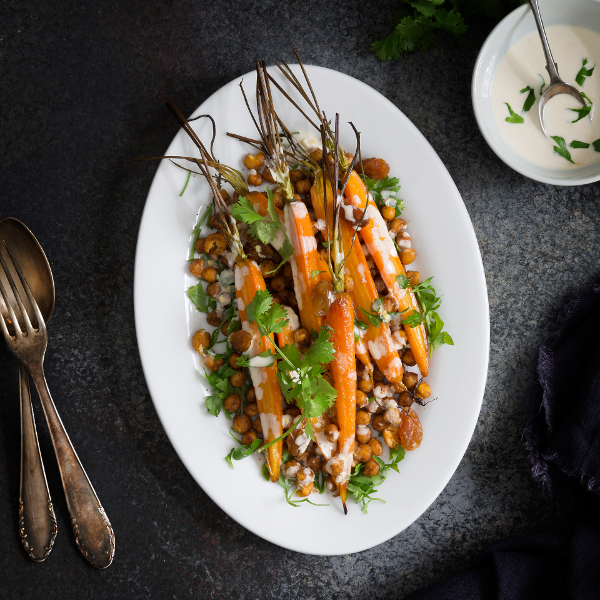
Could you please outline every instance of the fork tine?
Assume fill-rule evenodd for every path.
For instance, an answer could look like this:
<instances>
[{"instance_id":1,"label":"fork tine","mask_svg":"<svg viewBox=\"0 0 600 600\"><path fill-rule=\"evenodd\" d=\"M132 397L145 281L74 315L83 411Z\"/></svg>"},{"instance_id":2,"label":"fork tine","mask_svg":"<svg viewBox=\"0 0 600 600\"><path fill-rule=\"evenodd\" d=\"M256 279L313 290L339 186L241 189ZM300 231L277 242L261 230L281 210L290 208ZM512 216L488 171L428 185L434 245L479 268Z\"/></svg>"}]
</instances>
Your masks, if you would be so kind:
<instances>
[{"instance_id":1,"label":"fork tine","mask_svg":"<svg viewBox=\"0 0 600 600\"><path fill-rule=\"evenodd\" d=\"M33 329L32 325L14 281L3 256L0 252L0 263L2 266L20 310L26 329L28 333L33 333ZM4 244L8 251L11 259L14 265L14 260L5 242ZM18 334L20 327L17 329L18 322L15 316L15 328ZM8 300L4 291L3 296L5 302L8 307ZM10 311L13 315L15 314L10 306Z\"/></svg>"},{"instance_id":2,"label":"fork tine","mask_svg":"<svg viewBox=\"0 0 600 600\"><path fill-rule=\"evenodd\" d=\"M18 336L20 333L20 328L15 314L12 307L8 301L6 293L4 286L0 280L0 293L2 297L10 318L15 329L15 334ZM11 340L13 336L9 332L4 318L0 313L0 321L2 328L4 334L7 342Z\"/></svg>"},{"instance_id":3,"label":"fork tine","mask_svg":"<svg viewBox=\"0 0 600 600\"><path fill-rule=\"evenodd\" d=\"M31 291L28 283L22 272L20 267L9 247L3 239L4 244L24 289L30 304L34 311L40 332L45 330L45 322L37 303ZM33 333L33 328L30 319L10 274L7 272L11 286L23 315L26 324L31 330ZM2 260L3 265L7 271L4 261ZM2 259L1 254L0 255L0 259Z\"/></svg>"}]
</instances>

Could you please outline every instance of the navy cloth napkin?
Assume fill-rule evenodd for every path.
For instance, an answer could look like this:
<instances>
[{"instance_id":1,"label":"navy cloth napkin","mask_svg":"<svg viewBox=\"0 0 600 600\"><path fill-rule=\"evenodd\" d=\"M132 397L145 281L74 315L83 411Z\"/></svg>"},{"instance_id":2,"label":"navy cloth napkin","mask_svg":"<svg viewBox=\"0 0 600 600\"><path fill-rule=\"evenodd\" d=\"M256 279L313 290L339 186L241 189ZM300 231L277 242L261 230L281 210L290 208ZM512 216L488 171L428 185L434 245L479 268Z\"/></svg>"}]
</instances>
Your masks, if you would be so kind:
<instances>
[{"instance_id":1,"label":"navy cloth napkin","mask_svg":"<svg viewBox=\"0 0 600 600\"><path fill-rule=\"evenodd\" d=\"M526 450L531 461L533 478L540 482L547 493L556 494L581 486L588 491L596 494L600 492L600 285L593 285L575 294L560 312L554 330L540 348L535 381L527 400L524 439ZM591 600L600 599L600 527L589 522L578 525L570 535L536 533L512 537L493 543L475 560L470 571L411 594L404 600L503 600L556 599Z\"/></svg>"}]
</instances>

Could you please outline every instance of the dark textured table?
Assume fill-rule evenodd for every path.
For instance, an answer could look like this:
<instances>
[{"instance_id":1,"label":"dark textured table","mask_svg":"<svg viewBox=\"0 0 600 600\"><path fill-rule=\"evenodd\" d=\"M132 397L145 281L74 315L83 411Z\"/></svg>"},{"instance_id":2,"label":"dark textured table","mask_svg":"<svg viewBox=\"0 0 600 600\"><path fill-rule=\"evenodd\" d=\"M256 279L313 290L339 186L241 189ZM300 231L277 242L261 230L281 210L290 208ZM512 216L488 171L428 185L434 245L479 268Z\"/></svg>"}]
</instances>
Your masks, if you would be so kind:
<instances>
[{"instance_id":1,"label":"dark textured table","mask_svg":"<svg viewBox=\"0 0 600 600\"><path fill-rule=\"evenodd\" d=\"M345 2L340 4L280 1L213 3L184 1L64 3L7 1L0 4L0 217L19 217L38 235L53 268L57 293L46 372L59 411L116 531L116 555L112 567L100 573L85 563L75 546L47 431L38 418L43 453L58 518L59 536L47 562L35 565L24 553L17 531L19 472L19 419L16 363L0 343L0 598L369 598L400 598L412 590L461 570L487 543L513 533L567 529L576 516L568 500L559 503L545 499L531 479L521 443L524 397L532 376L537 346L547 333L559 308L573 289L597 280L600 237L600 185L560 188L535 183L511 171L488 148L475 124L470 99L470 79L477 52L494 23L487 20L473 21L463 45L443 36L431 49L384 65L369 52L370 43L391 31L396 3ZM330 558L303 556L269 544L240 527L211 502L186 471L168 441L155 412L144 381L136 345L132 299L132 283L136 238L144 202L157 165L134 162L135 157L162 154L177 131L163 101L171 95L187 115L222 85L250 70L255 58L293 60L289 44L295 44L307 63L336 69L364 81L388 97L415 123L444 161L462 195L477 234L487 277L491 315L491 352L488 382L480 418L466 456L443 493L416 523L385 544L358 554ZM457 377L470 377L467 364ZM465 273L464 292L470 287Z\"/></svg>"}]
</instances>

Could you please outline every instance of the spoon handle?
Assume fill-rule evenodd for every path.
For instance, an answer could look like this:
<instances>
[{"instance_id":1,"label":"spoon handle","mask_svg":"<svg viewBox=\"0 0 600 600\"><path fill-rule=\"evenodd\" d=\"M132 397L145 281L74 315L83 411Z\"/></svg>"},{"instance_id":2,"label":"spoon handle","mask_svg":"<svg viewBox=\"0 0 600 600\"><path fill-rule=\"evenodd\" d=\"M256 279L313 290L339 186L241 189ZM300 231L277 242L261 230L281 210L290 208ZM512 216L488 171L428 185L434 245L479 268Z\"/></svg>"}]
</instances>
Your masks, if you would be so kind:
<instances>
[{"instance_id":1,"label":"spoon handle","mask_svg":"<svg viewBox=\"0 0 600 600\"><path fill-rule=\"evenodd\" d=\"M48 488L38 440L30 394L29 375L26 368L19 362L19 377L21 421L21 473L19 507L19 531L22 542L29 556L36 562L44 561L50 553L57 534L57 524Z\"/></svg>"},{"instance_id":2,"label":"spoon handle","mask_svg":"<svg viewBox=\"0 0 600 600\"><path fill-rule=\"evenodd\" d=\"M561 81L558 71L557 65L554 60L552 54L544 27L540 13L538 0L529 0L537 27L541 40L546 60L546 68L550 77L550 84L557 80Z\"/></svg>"},{"instance_id":3,"label":"spoon handle","mask_svg":"<svg viewBox=\"0 0 600 600\"><path fill-rule=\"evenodd\" d=\"M115 538L111 525L65 430L52 399L47 385L41 362L37 364L28 364L29 371L38 391L48 425L58 464L77 546L87 560L95 567L102 569L108 567L113 560L115 548Z\"/></svg>"}]
</instances>

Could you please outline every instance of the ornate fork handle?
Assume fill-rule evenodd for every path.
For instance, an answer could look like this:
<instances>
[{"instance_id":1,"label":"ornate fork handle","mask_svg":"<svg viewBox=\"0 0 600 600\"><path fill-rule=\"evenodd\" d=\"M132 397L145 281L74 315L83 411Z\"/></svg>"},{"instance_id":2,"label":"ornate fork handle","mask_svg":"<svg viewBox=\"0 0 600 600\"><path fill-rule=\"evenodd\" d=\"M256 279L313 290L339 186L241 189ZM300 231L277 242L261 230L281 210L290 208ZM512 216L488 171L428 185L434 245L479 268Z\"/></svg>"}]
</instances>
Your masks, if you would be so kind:
<instances>
[{"instance_id":1,"label":"ornate fork handle","mask_svg":"<svg viewBox=\"0 0 600 600\"><path fill-rule=\"evenodd\" d=\"M115 539L111 525L65 430L52 399L45 379L42 363L31 361L27 366L38 391L48 425L58 464L77 546L88 561L95 567L102 569L108 567L113 560L115 548Z\"/></svg>"},{"instance_id":2,"label":"ornate fork handle","mask_svg":"<svg viewBox=\"0 0 600 600\"><path fill-rule=\"evenodd\" d=\"M57 525L47 484L39 447L29 388L29 376L25 367L19 361L20 398L21 410L21 479L19 509L19 533L24 546L30 557L37 562L45 560L51 551L57 532Z\"/></svg>"}]
</instances>

